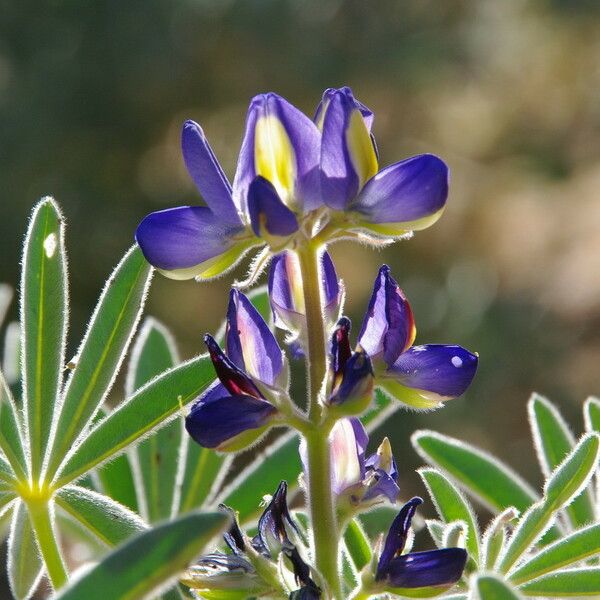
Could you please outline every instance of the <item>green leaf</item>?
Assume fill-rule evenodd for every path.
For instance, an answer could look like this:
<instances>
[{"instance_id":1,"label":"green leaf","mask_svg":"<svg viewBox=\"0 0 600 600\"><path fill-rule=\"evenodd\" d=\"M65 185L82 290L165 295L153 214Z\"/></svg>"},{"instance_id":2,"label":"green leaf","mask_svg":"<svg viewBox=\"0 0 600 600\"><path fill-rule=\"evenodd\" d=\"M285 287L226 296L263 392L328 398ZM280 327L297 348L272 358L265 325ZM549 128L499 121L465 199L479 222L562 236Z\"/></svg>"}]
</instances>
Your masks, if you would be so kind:
<instances>
[{"instance_id":1,"label":"green leaf","mask_svg":"<svg viewBox=\"0 0 600 600\"><path fill-rule=\"evenodd\" d=\"M298 436L292 433L286 433L265 449L257 454L256 458L236 477L219 492L216 502L221 502L239 511L240 523L256 516L259 509L259 503L264 494L273 493L281 480L287 480L290 492L296 489L298 477L302 469L301 463L298 451L299 441ZM361 419L369 433L375 429L393 413L397 410L400 404L392 401L382 393L378 391L372 408Z\"/></svg>"},{"instance_id":2,"label":"green leaf","mask_svg":"<svg viewBox=\"0 0 600 600\"><path fill-rule=\"evenodd\" d=\"M473 577L470 584L471 590L470 600L520 600L523 596L507 582L503 580L499 577L493 574L481 574Z\"/></svg>"},{"instance_id":3,"label":"green leaf","mask_svg":"<svg viewBox=\"0 0 600 600\"><path fill-rule=\"evenodd\" d=\"M542 471L545 477L549 476L554 469L558 466L575 445L575 440L568 426L555 406L546 399L534 393L528 404L529 417L534 443ZM566 509L567 516L574 527L588 523L594 519L594 512L593 501L588 490L584 490Z\"/></svg>"},{"instance_id":4,"label":"green leaf","mask_svg":"<svg viewBox=\"0 0 600 600\"><path fill-rule=\"evenodd\" d=\"M91 422L110 390L119 370L141 314L153 271L137 246L133 246L125 255L106 282L76 357L74 369L67 383L51 452L48 473L50 477L54 475L59 465L78 437Z\"/></svg>"},{"instance_id":5,"label":"green leaf","mask_svg":"<svg viewBox=\"0 0 600 600\"><path fill-rule=\"evenodd\" d=\"M157 526L152 529L137 535L108 555L82 577L73 581L63 590L56 595L55 600L104 600L108 598L112 600L136 600L146 596L162 588L179 574L229 523L229 519L221 513L191 513L175 520Z\"/></svg>"},{"instance_id":6,"label":"green leaf","mask_svg":"<svg viewBox=\"0 0 600 600\"><path fill-rule=\"evenodd\" d=\"M23 445L23 438L15 404L11 393L2 373L0 371L0 447L11 466L17 478L21 481L27 481L27 465Z\"/></svg>"},{"instance_id":7,"label":"green leaf","mask_svg":"<svg viewBox=\"0 0 600 600\"><path fill-rule=\"evenodd\" d=\"M600 433L600 399L593 397L589 397L584 404L584 418L586 429L589 433L594 431Z\"/></svg>"},{"instance_id":8,"label":"green leaf","mask_svg":"<svg viewBox=\"0 0 600 600\"><path fill-rule=\"evenodd\" d=\"M479 546L479 529L474 512L471 506L456 487L441 473L435 469L429 468L421 468L418 472L422 479L442 520L446 523L450 523L454 521L461 521L466 524L467 530L466 548L471 559L478 563L480 551Z\"/></svg>"},{"instance_id":9,"label":"green leaf","mask_svg":"<svg viewBox=\"0 0 600 600\"><path fill-rule=\"evenodd\" d=\"M349 555L357 572L361 571L372 559L371 544L365 532L357 519L351 519L344 533L344 541Z\"/></svg>"},{"instance_id":10,"label":"green leaf","mask_svg":"<svg viewBox=\"0 0 600 600\"><path fill-rule=\"evenodd\" d=\"M461 441L432 431L420 430L413 433L412 440L414 448L423 459L444 471L471 495L494 512L499 512L510 506L515 506L519 511L523 511L539 498L534 490L522 478L492 455Z\"/></svg>"},{"instance_id":11,"label":"green leaf","mask_svg":"<svg viewBox=\"0 0 600 600\"><path fill-rule=\"evenodd\" d=\"M179 513L183 514L200 507L207 506L211 503L214 493L221 485L234 458L234 454L219 454L210 449L204 448L190 441L187 446L186 461L179 506Z\"/></svg>"},{"instance_id":12,"label":"green leaf","mask_svg":"<svg viewBox=\"0 0 600 600\"><path fill-rule=\"evenodd\" d=\"M523 584L520 588L526 595L532 596L555 597L562 598L574 596L580 597L587 596L592 596L597 598L600 594L600 567L570 569L549 574L527 583Z\"/></svg>"},{"instance_id":13,"label":"green leaf","mask_svg":"<svg viewBox=\"0 0 600 600\"><path fill-rule=\"evenodd\" d=\"M545 574L596 555L600 554L600 524L597 523L581 529L554 543L542 549L531 558L521 565L510 574L509 579L517 585Z\"/></svg>"},{"instance_id":14,"label":"green leaf","mask_svg":"<svg viewBox=\"0 0 600 600\"><path fill-rule=\"evenodd\" d=\"M0 456L0 482L7 484L12 488L12 487L16 482L13 471L8 463Z\"/></svg>"},{"instance_id":15,"label":"green leaf","mask_svg":"<svg viewBox=\"0 0 600 600\"><path fill-rule=\"evenodd\" d=\"M30 598L37 587L43 573L43 566L35 538L28 515L27 511L23 503L19 502L14 510L8 545L8 577L11 590L17 600Z\"/></svg>"},{"instance_id":16,"label":"green leaf","mask_svg":"<svg viewBox=\"0 0 600 600\"><path fill-rule=\"evenodd\" d=\"M25 419L28 433L31 467L34 478L40 474L53 421L54 411L58 395L62 385L68 310L68 291L63 218L53 199L46 197L40 201L34 209L30 222L25 242L22 268L20 305L22 329L22 345Z\"/></svg>"},{"instance_id":17,"label":"green leaf","mask_svg":"<svg viewBox=\"0 0 600 600\"><path fill-rule=\"evenodd\" d=\"M507 538L506 525L518 517L518 512L514 507L510 507L495 517L485 530L482 541L480 569L486 569L493 570L502 551Z\"/></svg>"},{"instance_id":18,"label":"green leaf","mask_svg":"<svg viewBox=\"0 0 600 600\"><path fill-rule=\"evenodd\" d=\"M65 486L56 493L56 501L57 505L82 524L104 543L109 546L115 546L147 527L143 520L135 513L104 495L78 486Z\"/></svg>"},{"instance_id":19,"label":"green leaf","mask_svg":"<svg viewBox=\"0 0 600 600\"><path fill-rule=\"evenodd\" d=\"M424 522L430 535L436 546L440 549L444 547L443 539L445 526L443 522L435 519L428 519Z\"/></svg>"},{"instance_id":20,"label":"green leaf","mask_svg":"<svg viewBox=\"0 0 600 600\"><path fill-rule=\"evenodd\" d=\"M214 372L211 361L205 354L180 365L160 375L141 388L90 431L80 445L73 450L67 458L59 474L57 485L59 487L68 483L112 457L118 455L130 445L155 428L168 424L169 420L176 416L180 408L195 399L214 379Z\"/></svg>"},{"instance_id":21,"label":"green leaf","mask_svg":"<svg viewBox=\"0 0 600 600\"><path fill-rule=\"evenodd\" d=\"M135 512L139 512L138 502L136 492L136 487L130 462L128 455L123 454L100 467L95 474L97 478L93 480L98 483L95 487L106 495ZM79 485L83 485L80 480Z\"/></svg>"},{"instance_id":22,"label":"green leaf","mask_svg":"<svg viewBox=\"0 0 600 600\"><path fill-rule=\"evenodd\" d=\"M585 434L575 448L555 470L545 484L545 496L529 508L521 518L504 552L500 558L498 569L502 572L507 572L531 547L544 533L551 525L558 511L572 501L586 485L592 475L597 464L600 446L600 439L598 434Z\"/></svg>"},{"instance_id":23,"label":"green leaf","mask_svg":"<svg viewBox=\"0 0 600 600\"><path fill-rule=\"evenodd\" d=\"M180 455L184 460L188 440L184 433L182 420L178 419L151 435L129 454L133 468L138 471L140 478L137 487L137 497L142 516L149 522L156 522L178 513L179 493L178 468ZM148 318L142 327L133 347L126 383L126 395L130 396L138 389L158 375L177 364L179 360L174 340L166 328L153 318Z\"/></svg>"}]
</instances>

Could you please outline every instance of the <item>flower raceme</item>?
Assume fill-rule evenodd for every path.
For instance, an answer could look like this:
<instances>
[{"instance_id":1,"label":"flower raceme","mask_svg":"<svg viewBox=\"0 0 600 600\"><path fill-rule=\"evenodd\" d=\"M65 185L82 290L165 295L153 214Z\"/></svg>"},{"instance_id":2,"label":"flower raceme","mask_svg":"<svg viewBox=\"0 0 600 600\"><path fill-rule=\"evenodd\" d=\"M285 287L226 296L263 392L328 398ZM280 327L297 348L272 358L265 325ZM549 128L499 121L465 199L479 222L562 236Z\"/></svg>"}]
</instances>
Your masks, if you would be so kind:
<instances>
[{"instance_id":1,"label":"flower raceme","mask_svg":"<svg viewBox=\"0 0 600 600\"><path fill-rule=\"evenodd\" d=\"M373 113L354 98L350 88L326 89L313 121L276 93L258 95L251 101L233 185L228 180L199 125L187 120L182 129L182 151L185 164L206 205L177 207L152 213L143 219L136 232L136 239L148 261L168 277L178 279L215 277L225 272L253 248L263 247L264 258L319 235L322 243L361 232L370 235L395 238L411 231L426 228L437 220L444 208L448 191L448 169L442 160L430 154L416 156L379 170L377 153L372 132Z\"/></svg>"}]
</instances>

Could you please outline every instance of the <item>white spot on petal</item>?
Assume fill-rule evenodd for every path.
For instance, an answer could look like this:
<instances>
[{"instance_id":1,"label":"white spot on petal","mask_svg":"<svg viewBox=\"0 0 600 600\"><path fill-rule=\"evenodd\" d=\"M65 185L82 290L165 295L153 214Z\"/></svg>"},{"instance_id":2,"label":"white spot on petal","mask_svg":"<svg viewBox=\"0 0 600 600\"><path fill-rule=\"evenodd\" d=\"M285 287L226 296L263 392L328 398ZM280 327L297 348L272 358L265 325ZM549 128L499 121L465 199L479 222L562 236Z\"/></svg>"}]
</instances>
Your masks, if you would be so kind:
<instances>
[{"instance_id":1,"label":"white spot on petal","mask_svg":"<svg viewBox=\"0 0 600 600\"><path fill-rule=\"evenodd\" d=\"M462 359L458 356L454 356L453 358L452 356L451 362L454 367L458 368L462 367L463 363Z\"/></svg>"},{"instance_id":2,"label":"white spot on petal","mask_svg":"<svg viewBox=\"0 0 600 600\"><path fill-rule=\"evenodd\" d=\"M57 236L54 232L49 234L46 238L43 243L44 250L47 258L52 258L56 251L58 243L57 242Z\"/></svg>"}]
</instances>

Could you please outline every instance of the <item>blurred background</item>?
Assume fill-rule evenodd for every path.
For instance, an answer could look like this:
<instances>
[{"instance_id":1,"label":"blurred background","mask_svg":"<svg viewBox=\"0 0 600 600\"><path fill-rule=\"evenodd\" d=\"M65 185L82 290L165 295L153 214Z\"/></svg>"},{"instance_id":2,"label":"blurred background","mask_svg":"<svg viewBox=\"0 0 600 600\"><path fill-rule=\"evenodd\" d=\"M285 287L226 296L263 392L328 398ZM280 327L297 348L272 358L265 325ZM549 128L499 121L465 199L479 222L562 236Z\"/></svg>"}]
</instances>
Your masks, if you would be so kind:
<instances>
[{"instance_id":1,"label":"blurred background","mask_svg":"<svg viewBox=\"0 0 600 600\"><path fill-rule=\"evenodd\" d=\"M399 413L384 426L398 457L404 494L424 493L413 470L420 464L407 436L421 426L460 437L498 454L537 485L541 481L528 431L525 403L533 389L555 400L580 433L582 401L600 390L600 4L592 0L369 1L357 0L102 0L93 3L70 0L0 0L0 280L14 285L18 280L21 243L32 206L41 195L54 195L66 214L73 308L69 347L74 352L106 276L131 244L136 224L151 210L202 202L183 166L179 148L179 130L186 117L200 122L229 176L233 175L248 101L255 93L274 90L311 115L325 87L347 85L376 113L375 130L383 165L426 151L442 156L452 169L451 195L445 215L435 226L381 252L341 242L331 250L348 290L347 313L359 324L379 264L387 261L412 302L418 329L417 342L457 343L481 354L480 370L469 393L434 414ZM175 331L183 358L200 352L202 332L213 330L225 313L227 287L243 270L206 285L154 278L147 310Z\"/></svg>"}]
</instances>

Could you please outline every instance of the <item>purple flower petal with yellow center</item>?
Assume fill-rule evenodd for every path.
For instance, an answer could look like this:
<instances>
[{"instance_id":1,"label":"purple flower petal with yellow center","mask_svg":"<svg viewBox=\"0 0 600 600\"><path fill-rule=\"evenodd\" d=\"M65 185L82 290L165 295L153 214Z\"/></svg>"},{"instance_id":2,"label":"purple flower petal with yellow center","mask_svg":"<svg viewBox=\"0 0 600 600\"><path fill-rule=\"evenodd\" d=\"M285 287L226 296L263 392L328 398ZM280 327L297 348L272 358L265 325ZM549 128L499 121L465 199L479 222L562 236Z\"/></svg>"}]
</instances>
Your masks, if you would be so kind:
<instances>
[{"instance_id":1,"label":"purple flower petal with yellow center","mask_svg":"<svg viewBox=\"0 0 600 600\"><path fill-rule=\"evenodd\" d=\"M405 504L393 522L388 533L378 565L375 580L385 585L386 589L411 589L429 587L449 587L458 581L462 575L467 558L467 552L461 548L449 548L431 551L410 553L402 555L411 522L417 507L422 503L422 498L415 497Z\"/></svg>"},{"instance_id":2,"label":"purple flower petal with yellow center","mask_svg":"<svg viewBox=\"0 0 600 600\"><path fill-rule=\"evenodd\" d=\"M234 288L230 293L230 297L227 315L226 337L227 353L233 363L253 378L270 386L274 386L283 368L282 352L273 334L260 314L246 296Z\"/></svg>"},{"instance_id":3,"label":"purple flower petal with yellow center","mask_svg":"<svg viewBox=\"0 0 600 600\"><path fill-rule=\"evenodd\" d=\"M252 229L257 236L265 238L272 237L288 237L294 234L298 229L298 223L295 215L280 199L273 185L262 176L258 176L250 185L248 191L248 212Z\"/></svg>"},{"instance_id":4,"label":"purple flower petal with yellow center","mask_svg":"<svg viewBox=\"0 0 600 600\"><path fill-rule=\"evenodd\" d=\"M213 214L209 208L186 206L154 212L145 217L139 225L136 232L136 239L147 261L167 276L174 279L188 279L196 276L205 277L220 262L226 270L247 249L236 245L232 237L239 229L225 223Z\"/></svg>"},{"instance_id":5,"label":"purple flower petal with yellow center","mask_svg":"<svg viewBox=\"0 0 600 600\"><path fill-rule=\"evenodd\" d=\"M388 438L384 438L376 453L367 458L365 462L366 474L366 479L369 479L368 488L365 494L362 498L363 502L375 499L384 496L393 504L397 501L400 491L397 481L398 475L396 464L393 456Z\"/></svg>"},{"instance_id":6,"label":"purple flower petal with yellow center","mask_svg":"<svg viewBox=\"0 0 600 600\"><path fill-rule=\"evenodd\" d=\"M241 227L242 222L232 198L232 190L229 182L214 154L200 126L193 121L189 120L184 123L182 131L181 142L183 157L188 171L206 203L213 213L218 216L221 222Z\"/></svg>"},{"instance_id":7,"label":"purple flower petal with yellow center","mask_svg":"<svg viewBox=\"0 0 600 600\"><path fill-rule=\"evenodd\" d=\"M260 175L269 181L275 188L280 198L288 208L307 211L318 207L320 203L318 193L318 173L320 138L319 131L310 119L284 99L276 94L269 93L256 96L251 102L248 112L245 132L233 185L233 195L237 206L246 211L248 191L251 183Z\"/></svg>"},{"instance_id":8,"label":"purple flower petal with yellow center","mask_svg":"<svg viewBox=\"0 0 600 600\"><path fill-rule=\"evenodd\" d=\"M192 407L190 412L185 421L185 427L190 436L200 445L207 448L215 448L219 450L234 450L244 446L250 441L255 439L262 429L266 427L276 411L275 407L266 401L250 396L242 394L231 395L222 384L217 383L206 392Z\"/></svg>"},{"instance_id":9,"label":"purple flower petal with yellow center","mask_svg":"<svg viewBox=\"0 0 600 600\"><path fill-rule=\"evenodd\" d=\"M416 334L416 330L411 308L401 289L390 273L388 265L383 265L380 269L374 284L373 292L369 304L358 338L358 345L365 350L372 360L377 360L380 356L388 364L393 363L400 354L412 345Z\"/></svg>"},{"instance_id":10,"label":"purple flower petal with yellow center","mask_svg":"<svg viewBox=\"0 0 600 600\"><path fill-rule=\"evenodd\" d=\"M464 393L472 381L476 372L478 364L478 357L460 346L456 345L446 345L428 344L430 345L415 346L400 355L397 359L389 368L389 372L398 383L410 388L439 396L441 400L456 398Z\"/></svg>"},{"instance_id":11,"label":"purple flower petal with yellow center","mask_svg":"<svg viewBox=\"0 0 600 600\"><path fill-rule=\"evenodd\" d=\"M343 210L357 195L367 181L377 173L378 162L370 131L363 113L369 112L368 120L372 122L372 113L356 101L349 87L326 90L320 107L317 111L317 124L322 132L320 164L321 176L321 194L327 205L336 210Z\"/></svg>"},{"instance_id":12,"label":"purple flower petal with yellow center","mask_svg":"<svg viewBox=\"0 0 600 600\"><path fill-rule=\"evenodd\" d=\"M405 160L384 168L367 182L355 201L348 208L360 214L365 226L375 232L385 235L399 235L407 231L424 229L434 223L441 215L448 196L448 166L439 158L430 154L423 154Z\"/></svg>"}]
</instances>

